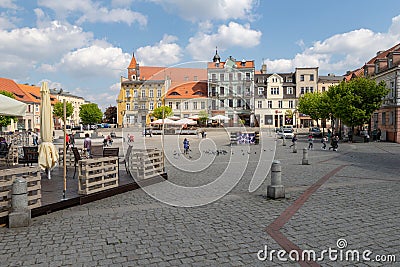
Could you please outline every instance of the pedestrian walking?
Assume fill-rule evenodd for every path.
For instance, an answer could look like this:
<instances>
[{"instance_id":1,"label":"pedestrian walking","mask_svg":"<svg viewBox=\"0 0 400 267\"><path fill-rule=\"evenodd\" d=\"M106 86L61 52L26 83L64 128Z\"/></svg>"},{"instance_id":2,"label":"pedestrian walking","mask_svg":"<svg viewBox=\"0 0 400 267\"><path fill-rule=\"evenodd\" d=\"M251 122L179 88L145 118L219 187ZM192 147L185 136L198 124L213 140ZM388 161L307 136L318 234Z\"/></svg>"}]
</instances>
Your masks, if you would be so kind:
<instances>
[{"instance_id":1,"label":"pedestrian walking","mask_svg":"<svg viewBox=\"0 0 400 267\"><path fill-rule=\"evenodd\" d=\"M86 151L88 159L89 158L91 157L91 144L92 146L91 140L89 136L89 133L86 133L85 135L84 144L84 148Z\"/></svg>"},{"instance_id":2,"label":"pedestrian walking","mask_svg":"<svg viewBox=\"0 0 400 267\"><path fill-rule=\"evenodd\" d=\"M33 142L33 146L38 146L38 134L35 132L32 133Z\"/></svg>"},{"instance_id":3,"label":"pedestrian walking","mask_svg":"<svg viewBox=\"0 0 400 267\"><path fill-rule=\"evenodd\" d=\"M189 143L189 139L188 141L186 137L183 142L184 150L184 154L188 154L189 152L190 145Z\"/></svg>"},{"instance_id":4,"label":"pedestrian walking","mask_svg":"<svg viewBox=\"0 0 400 267\"><path fill-rule=\"evenodd\" d=\"M312 150L313 148L313 143L314 139L312 135L313 134L309 134L308 139L308 150Z\"/></svg>"},{"instance_id":5,"label":"pedestrian walking","mask_svg":"<svg viewBox=\"0 0 400 267\"><path fill-rule=\"evenodd\" d=\"M297 136L295 133L292 138L292 144L288 147L292 148L291 147L295 146L298 139L297 140Z\"/></svg>"},{"instance_id":6,"label":"pedestrian walking","mask_svg":"<svg viewBox=\"0 0 400 267\"><path fill-rule=\"evenodd\" d=\"M322 145L321 149L326 150L327 137L325 136L323 136L321 140Z\"/></svg>"},{"instance_id":7,"label":"pedestrian walking","mask_svg":"<svg viewBox=\"0 0 400 267\"><path fill-rule=\"evenodd\" d=\"M71 133L70 136L70 143L71 147L74 147L75 145L75 136L74 138L75 133Z\"/></svg>"},{"instance_id":8,"label":"pedestrian walking","mask_svg":"<svg viewBox=\"0 0 400 267\"><path fill-rule=\"evenodd\" d=\"M337 134L335 137L334 135L331 139L331 146L329 147L329 151L332 147L333 151L337 151L338 147L339 136L338 138Z\"/></svg>"}]
</instances>

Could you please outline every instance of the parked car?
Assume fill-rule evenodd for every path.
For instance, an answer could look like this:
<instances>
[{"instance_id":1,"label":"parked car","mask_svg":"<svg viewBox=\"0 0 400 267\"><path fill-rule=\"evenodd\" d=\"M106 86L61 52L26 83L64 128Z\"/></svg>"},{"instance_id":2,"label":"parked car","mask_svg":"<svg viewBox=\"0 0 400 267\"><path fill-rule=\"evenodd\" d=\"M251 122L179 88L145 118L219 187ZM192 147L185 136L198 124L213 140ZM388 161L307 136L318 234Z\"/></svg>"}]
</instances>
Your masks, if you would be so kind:
<instances>
[{"instance_id":1,"label":"parked car","mask_svg":"<svg viewBox=\"0 0 400 267\"><path fill-rule=\"evenodd\" d=\"M309 130L309 134L310 134L314 137L322 137L322 133L319 127L311 127Z\"/></svg>"},{"instance_id":2,"label":"parked car","mask_svg":"<svg viewBox=\"0 0 400 267\"><path fill-rule=\"evenodd\" d=\"M282 129L284 130L279 129L281 130L277 131L277 137L280 138L290 139L293 138L294 134L292 129L286 128Z\"/></svg>"}]
</instances>

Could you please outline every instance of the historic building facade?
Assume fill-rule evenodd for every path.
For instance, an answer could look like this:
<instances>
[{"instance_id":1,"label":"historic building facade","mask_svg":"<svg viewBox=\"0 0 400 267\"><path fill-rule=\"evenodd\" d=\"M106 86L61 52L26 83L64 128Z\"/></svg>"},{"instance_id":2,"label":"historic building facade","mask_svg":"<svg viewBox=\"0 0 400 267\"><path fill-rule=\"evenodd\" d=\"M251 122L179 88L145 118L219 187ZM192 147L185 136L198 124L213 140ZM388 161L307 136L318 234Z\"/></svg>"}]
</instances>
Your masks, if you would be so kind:
<instances>
[{"instance_id":1,"label":"historic building facade","mask_svg":"<svg viewBox=\"0 0 400 267\"><path fill-rule=\"evenodd\" d=\"M208 110L211 116L219 114L229 117L230 125L238 125L239 121L243 122L248 125L255 125L254 88L254 82L255 72L254 61L250 61L246 60L238 61L231 56L223 62L216 51L213 61L208 63L207 69L208 83Z\"/></svg>"}]
</instances>

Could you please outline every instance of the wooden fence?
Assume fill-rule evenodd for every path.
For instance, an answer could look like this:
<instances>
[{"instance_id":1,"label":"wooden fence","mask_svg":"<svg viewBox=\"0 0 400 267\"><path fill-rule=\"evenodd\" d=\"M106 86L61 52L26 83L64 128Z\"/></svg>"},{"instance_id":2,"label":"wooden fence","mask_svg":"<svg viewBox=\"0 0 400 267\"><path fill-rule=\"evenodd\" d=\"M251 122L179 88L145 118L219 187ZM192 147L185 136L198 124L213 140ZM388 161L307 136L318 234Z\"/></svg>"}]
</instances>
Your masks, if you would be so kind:
<instances>
[{"instance_id":1,"label":"wooden fence","mask_svg":"<svg viewBox=\"0 0 400 267\"><path fill-rule=\"evenodd\" d=\"M164 172L163 152L158 149L132 149L127 159L129 162L127 165L130 173L135 179L142 180L154 177L163 174Z\"/></svg>"},{"instance_id":2,"label":"wooden fence","mask_svg":"<svg viewBox=\"0 0 400 267\"><path fill-rule=\"evenodd\" d=\"M14 180L18 177L22 177L27 181L28 189L28 207L31 209L41 206L41 182L40 169L37 167L21 167L17 168L0 170L0 217L4 217L8 215L11 209L12 185Z\"/></svg>"},{"instance_id":3,"label":"wooden fence","mask_svg":"<svg viewBox=\"0 0 400 267\"><path fill-rule=\"evenodd\" d=\"M79 178L78 185L78 193L86 195L93 193L99 192L108 189L113 188L118 186L118 157L102 157L100 158L79 160L78 177Z\"/></svg>"}]
</instances>

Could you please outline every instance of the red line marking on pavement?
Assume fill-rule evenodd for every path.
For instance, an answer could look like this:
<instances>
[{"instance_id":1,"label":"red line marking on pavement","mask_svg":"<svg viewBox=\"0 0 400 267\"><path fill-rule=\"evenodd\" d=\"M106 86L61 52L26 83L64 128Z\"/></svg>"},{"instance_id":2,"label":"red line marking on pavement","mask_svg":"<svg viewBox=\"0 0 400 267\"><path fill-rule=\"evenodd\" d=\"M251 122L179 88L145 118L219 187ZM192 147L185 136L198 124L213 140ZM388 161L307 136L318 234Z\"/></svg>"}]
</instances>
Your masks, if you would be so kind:
<instances>
[{"instance_id":1,"label":"red line marking on pavement","mask_svg":"<svg viewBox=\"0 0 400 267\"><path fill-rule=\"evenodd\" d=\"M385 179L369 177L350 176L342 175L338 175L337 177L343 178L360 179L374 180L378 181L393 182L400 182L400 180L390 179Z\"/></svg>"},{"instance_id":2,"label":"red line marking on pavement","mask_svg":"<svg viewBox=\"0 0 400 267\"><path fill-rule=\"evenodd\" d=\"M348 165L341 165L330 172L321 178L304 192L294 203L290 206L275 220L271 224L267 226L266 231L285 251L289 253L292 249L298 251L299 255L302 255L302 250L298 246L293 243L279 231L291 218L304 204L312 194L316 192L326 181L337 173ZM299 261L300 266L321 266L315 262L311 261Z\"/></svg>"}]
</instances>

